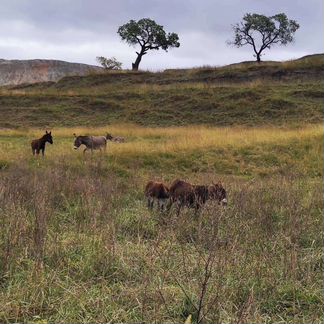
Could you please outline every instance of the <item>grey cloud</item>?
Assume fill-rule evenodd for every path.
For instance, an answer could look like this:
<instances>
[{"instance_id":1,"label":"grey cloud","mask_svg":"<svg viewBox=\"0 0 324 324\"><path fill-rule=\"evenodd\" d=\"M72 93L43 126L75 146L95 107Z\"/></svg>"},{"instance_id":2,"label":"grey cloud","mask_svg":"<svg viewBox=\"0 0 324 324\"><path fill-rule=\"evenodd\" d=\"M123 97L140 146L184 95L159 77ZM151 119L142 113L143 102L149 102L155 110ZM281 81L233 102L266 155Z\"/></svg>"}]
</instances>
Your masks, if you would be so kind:
<instances>
[{"instance_id":1,"label":"grey cloud","mask_svg":"<svg viewBox=\"0 0 324 324\"><path fill-rule=\"evenodd\" d=\"M323 22L324 6L322 0L274 0L270 1L250 0L241 1L237 0L218 1L214 0L195 1L191 0L119 0L114 1L98 0L3 0L0 15L0 57L9 58L52 58L94 64L97 55L115 56L124 63L124 67L129 67L135 56L135 50L120 41L116 32L119 26L131 19L138 19L148 16L164 26L165 30L179 33L181 45L179 49L172 49L167 53L160 51L148 54L143 60L141 68L157 70L165 68L186 67L204 65L221 65L238 61L253 59L251 50L247 47L239 49L227 46L225 42L231 38L231 25L239 21L246 12L255 12L270 15L280 12L286 12L289 18L297 20L301 26L296 35L296 42L286 47L275 47L266 53L265 59L288 59L307 54L323 52Z\"/></svg>"}]
</instances>

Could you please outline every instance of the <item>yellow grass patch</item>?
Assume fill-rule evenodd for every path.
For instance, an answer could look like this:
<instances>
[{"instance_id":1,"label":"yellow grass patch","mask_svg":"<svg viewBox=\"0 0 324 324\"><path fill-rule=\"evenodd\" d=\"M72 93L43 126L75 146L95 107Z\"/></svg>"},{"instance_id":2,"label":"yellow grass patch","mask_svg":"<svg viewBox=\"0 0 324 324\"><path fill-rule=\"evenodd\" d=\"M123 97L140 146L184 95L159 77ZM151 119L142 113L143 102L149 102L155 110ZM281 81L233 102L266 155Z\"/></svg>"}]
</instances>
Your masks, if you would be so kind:
<instances>
[{"instance_id":1,"label":"yellow grass patch","mask_svg":"<svg viewBox=\"0 0 324 324\"><path fill-rule=\"evenodd\" d=\"M168 151L176 149L187 149L210 146L224 146L229 145L240 146L251 145L261 143L269 143L285 141L295 139L323 135L323 129L322 125L310 125L296 129L287 129L271 127L255 128L231 127L211 127L197 126L177 127L157 128L143 127L129 124L121 125L111 125L103 127L97 127L93 128L85 127L68 128L58 127L51 130L54 138L70 138L73 142L73 134L82 135L104 135L109 133L115 136L124 136L127 142L122 145L126 147L136 146L136 142L140 142L152 138L158 138L163 144L160 149ZM40 137L45 131L33 128L25 130L21 129L0 129L0 136L19 137L24 137L31 139ZM147 142L148 147L155 147L157 145Z\"/></svg>"},{"instance_id":2,"label":"yellow grass patch","mask_svg":"<svg viewBox=\"0 0 324 324\"><path fill-rule=\"evenodd\" d=\"M322 125L310 125L296 129L287 129L271 127L256 128L228 127L221 128L198 126L159 128L142 127L134 125L124 124L126 125L112 125L104 127L88 128L83 127L69 128L53 128L52 131L54 142L53 146L48 145L48 151L52 155L58 155L71 153L78 154L72 150L74 140L73 133L80 135L104 135L108 132L116 136L122 136L126 138L126 143L108 143L108 148L109 154L116 155L150 153L172 153L189 151L193 151L199 149L230 147L235 148L273 143L281 144L293 140L299 141L305 139L323 135L323 129ZM0 129L0 138L3 138L0 143L0 153L3 158L13 159L25 156L26 152L30 150L30 141L35 138L39 138L45 131L38 129Z\"/></svg>"}]
</instances>

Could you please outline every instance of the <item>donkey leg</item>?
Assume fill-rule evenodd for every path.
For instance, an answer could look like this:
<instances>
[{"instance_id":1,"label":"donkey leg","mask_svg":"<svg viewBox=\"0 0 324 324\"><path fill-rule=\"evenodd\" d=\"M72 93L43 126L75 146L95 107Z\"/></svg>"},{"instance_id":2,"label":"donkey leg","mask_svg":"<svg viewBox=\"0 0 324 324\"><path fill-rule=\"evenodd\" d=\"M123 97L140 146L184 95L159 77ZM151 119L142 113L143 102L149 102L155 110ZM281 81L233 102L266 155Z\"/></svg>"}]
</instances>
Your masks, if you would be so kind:
<instances>
[{"instance_id":1,"label":"donkey leg","mask_svg":"<svg viewBox=\"0 0 324 324\"><path fill-rule=\"evenodd\" d=\"M169 213L171 209L173 202L171 198L169 198L166 202L166 211Z\"/></svg>"},{"instance_id":2,"label":"donkey leg","mask_svg":"<svg viewBox=\"0 0 324 324\"><path fill-rule=\"evenodd\" d=\"M179 217L181 209L181 202L178 201L177 204L177 217Z\"/></svg>"},{"instance_id":3,"label":"donkey leg","mask_svg":"<svg viewBox=\"0 0 324 324\"><path fill-rule=\"evenodd\" d=\"M162 213L164 208L164 203L163 199L159 199L158 203L159 209Z\"/></svg>"},{"instance_id":4,"label":"donkey leg","mask_svg":"<svg viewBox=\"0 0 324 324\"><path fill-rule=\"evenodd\" d=\"M148 209L152 210L153 208L154 202L154 198L150 197L149 196L147 201L148 205Z\"/></svg>"},{"instance_id":5,"label":"donkey leg","mask_svg":"<svg viewBox=\"0 0 324 324\"><path fill-rule=\"evenodd\" d=\"M167 211L168 209L168 199L162 199L161 209L162 213L163 211Z\"/></svg>"},{"instance_id":6,"label":"donkey leg","mask_svg":"<svg viewBox=\"0 0 324 324\"><path fill-rule=\"evenodd\" d=\"M195 207L194 206L195 211L194 215L195 213L195 217L198 217L200 213L200 208L201 206L197 203Z\"/></svg>"},{"instance_id":7,"label":"donkey leg","mask_svg":"<svg viewBox=\"0 0 324 324\"><path fill-rule=\"evenodd\" d=\"M168 209L168 205L167 207L168 203L168 200L166 199L160 199L161 212L167 211Z\"/></svg>"}]
</instances>

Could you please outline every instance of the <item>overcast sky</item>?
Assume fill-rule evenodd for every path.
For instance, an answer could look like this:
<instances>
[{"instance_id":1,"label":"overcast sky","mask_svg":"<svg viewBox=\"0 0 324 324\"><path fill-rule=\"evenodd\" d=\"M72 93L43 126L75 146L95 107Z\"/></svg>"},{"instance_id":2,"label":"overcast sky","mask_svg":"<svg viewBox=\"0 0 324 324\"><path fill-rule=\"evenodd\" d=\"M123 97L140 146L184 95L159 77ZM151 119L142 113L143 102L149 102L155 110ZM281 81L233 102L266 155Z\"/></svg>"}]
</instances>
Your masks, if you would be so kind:
<instances>
[{"instance_id":1,"label":"overcast sky","mask_svg":"<svg viewBox=\"0 0 324 324\"><path fill-rule=\"evenodd\" d=\"M1 0L0 21L0 58L9 59L33 59L38 58L55 59L92 64L96 64L96 56L115 57L122 62L124 68L130 68L136 56L135 49L122 42L117 34L118 27L132 19L151 18L163 26L167 32L177 32L180 38L181 48L172 49L167 53L163 51L151 51L144 57L140 67L144 69L161 70L166 68L187 67L207 65L217 66L247 60L254 60L250 47L237 48L226 45L226 41L231 39L232 35L231 25L240 21L246 12L270 15L283 12L291 19L296 19L301 28L296 32L295 43L284 46L273 47L262 59L269 60L285 60L297 58L304 55L324 52L324 18L324 0L129 0Z\"/></svg>"}]
</instances>

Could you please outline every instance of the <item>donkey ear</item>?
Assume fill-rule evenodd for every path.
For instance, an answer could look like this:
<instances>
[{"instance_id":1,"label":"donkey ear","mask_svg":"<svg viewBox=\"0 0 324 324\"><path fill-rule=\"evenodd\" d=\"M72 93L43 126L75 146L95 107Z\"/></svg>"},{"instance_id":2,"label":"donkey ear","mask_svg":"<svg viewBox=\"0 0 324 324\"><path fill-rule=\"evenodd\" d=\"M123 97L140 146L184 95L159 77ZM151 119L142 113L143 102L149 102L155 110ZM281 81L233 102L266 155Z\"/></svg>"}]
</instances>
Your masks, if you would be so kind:
<instances>
[{"instance_id":1,"label":"donkey ear","mask_svg":"<svg viewBox=\"0 0 324 324\"><path fill-rule=\"evenodd\" d=\"M46 134L48 134L48 131L46 129Z\"/></svg>"},{"instance_id":2,"label":"donkey ear","mask_svg":"<svg viewBox=\"0 0 324 324\"><path fill-rule=\"evenodd\" d=\"M47 134L51 135L51 131Z\"/></svg>"}]
</instances>

